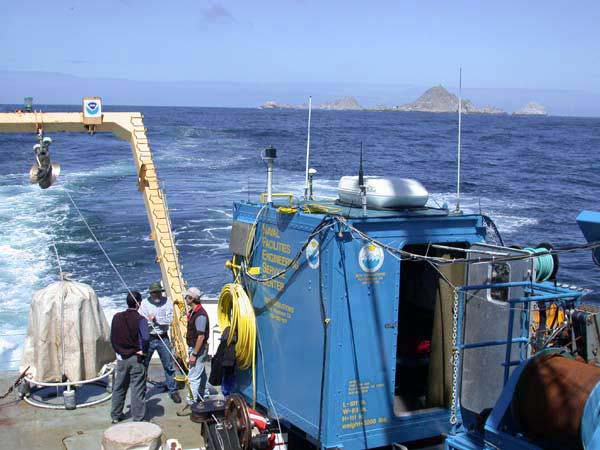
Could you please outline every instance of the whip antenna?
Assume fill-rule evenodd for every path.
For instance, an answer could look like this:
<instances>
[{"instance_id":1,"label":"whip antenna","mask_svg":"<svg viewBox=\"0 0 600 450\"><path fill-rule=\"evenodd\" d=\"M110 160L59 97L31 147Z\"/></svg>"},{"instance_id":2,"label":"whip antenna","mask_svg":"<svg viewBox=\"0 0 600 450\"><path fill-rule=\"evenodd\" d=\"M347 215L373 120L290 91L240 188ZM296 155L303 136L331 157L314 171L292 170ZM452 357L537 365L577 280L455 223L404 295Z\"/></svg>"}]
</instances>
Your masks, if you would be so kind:
<instances>
[{"instance_id":1,"label":"whip antenna","mask_svg":"<svg viewBox=\"0 0 600 450\"><path fill-rule=\"evenodd\" d=\"M361 195L362 213L364 218L367 216L367 207L366 186L364 183L363 160L363 146L361 140L360 147L360 158L358 176L358 183Z\"/></svg>"},{"instance_id":2,"label":"whip antenna","mask_svg":"<svg viewBox=\"0 0 600 450\"><path fill-rule=\"evenodd\" d=\"M459 70L459 85L458 108L458 131L457 154L457 194L456 211L458 212L460 209L460 188L461 166L461 127L462 105L462 66Z\"/></svg>"},{"instance_id":3,"label":"whip antenna","mask_svg":"<svg viewBox=\"0 0 600 450\"><path fill-rule=\"evenodd\" d=\"M363 161L363 144L361 140L360 147L360 156L359 165L358 178L358 182L359 186L364 186L364 182Z\"/></svg>"},{"instance_id":4,"label":"whip antenna","mask_svg":"<svg viewBox=\"0 0 600 450\"><path fill-rule=\"evenodd\" d=\"M310 149L310 140L311 118L312 102L312 98L313 97L309 96L308 117L307 141L306 152L306 159L305 180L305 184L304 197L305 201L309 201L309 171Z\"/></svg>"}]
</instances>

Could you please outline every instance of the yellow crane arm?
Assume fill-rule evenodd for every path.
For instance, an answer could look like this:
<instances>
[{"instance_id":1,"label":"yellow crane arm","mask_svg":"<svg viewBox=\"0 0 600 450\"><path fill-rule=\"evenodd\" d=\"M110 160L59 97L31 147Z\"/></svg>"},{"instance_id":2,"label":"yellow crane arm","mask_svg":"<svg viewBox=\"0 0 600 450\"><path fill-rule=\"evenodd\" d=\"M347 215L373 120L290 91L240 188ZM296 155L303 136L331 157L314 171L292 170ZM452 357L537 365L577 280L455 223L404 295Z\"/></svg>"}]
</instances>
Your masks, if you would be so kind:
<instances>
[{"instance_id":1,"label":"yellow crane arm","mask_svg":"<svg viewBox=\"0 0 600 450\"><path fill-rule=\"evenodd\" d=\"M15 113L0 113L0 132L7 133L31 132L35 133L41 128L45 132L111 132L119 138L130 142L138 177L138 188L143 197L151 230L150 236L155 241L156 261L160 266L164 288L174 307L174 317L171 332L175 354L183 368L187 370L187 345L185 339L187 326L186 309L183 293L185 286L180 267L177 249L175 248L170 219L165 196L160 187L141 113L135 112L108 112L102 114L102 124L85 125L82 112L61 113L17 112Z\"/></svg>"}]
</instances>

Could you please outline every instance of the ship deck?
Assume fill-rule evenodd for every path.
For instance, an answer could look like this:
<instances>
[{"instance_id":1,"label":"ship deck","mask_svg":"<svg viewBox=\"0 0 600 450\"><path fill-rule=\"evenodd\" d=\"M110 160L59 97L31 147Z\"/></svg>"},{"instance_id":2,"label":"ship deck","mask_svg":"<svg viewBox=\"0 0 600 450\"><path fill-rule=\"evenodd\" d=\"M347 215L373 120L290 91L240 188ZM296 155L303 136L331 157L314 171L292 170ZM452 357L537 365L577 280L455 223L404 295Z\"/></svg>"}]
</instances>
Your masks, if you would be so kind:
<instances>
[{"instance_id":1,"label":"ship deck","mask_svg":"<svg viewBox=\"0 0 600 450\"><path fill-rule=\"evenodd\" d=\"M110 400L95 406L72 410L53 410L34 407L19 399L16 390L0 401L0 434L3 448L19 448L31 450L52 449L83 450L100 448L103 432L111 426L110 409ZM147 398L147 420L160 426L165 439L177 438L184 449L197 449L203 447L203 441L200 435L200 425L191 421L189 416L181 417L176 414L185 404L175 404L161 386L148 383ZM4 394L20 374L16 371L2 371L0 375L0 394ZM149 380L163 381L164 377L160 363L152 361L149 372ZM124 412L128 416L129 394ZM180 391L182 398L185 391Z\"/></svg>"}]
</instances>

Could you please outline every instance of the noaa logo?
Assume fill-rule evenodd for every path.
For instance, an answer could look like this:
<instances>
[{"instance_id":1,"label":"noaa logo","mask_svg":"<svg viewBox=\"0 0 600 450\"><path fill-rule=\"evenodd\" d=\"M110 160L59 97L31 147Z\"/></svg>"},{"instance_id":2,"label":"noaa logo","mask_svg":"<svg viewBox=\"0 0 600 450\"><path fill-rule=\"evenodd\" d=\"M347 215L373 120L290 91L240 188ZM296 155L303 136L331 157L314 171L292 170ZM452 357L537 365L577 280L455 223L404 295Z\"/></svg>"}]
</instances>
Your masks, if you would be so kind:
<instances>
[{"instance_id":1,"label":"noaa logo","mask_svg":"<svg viewBox=\"0 0 600 450\"><path fill-rule=\"evenodd\" d=\"M363 246L359 252L358 256L358 260L360 268L365 272L370 273L378 271L382 267L384 260L384 253L383 249L379 246L372 243L368 243Z\"/></svg>"},{"instance_id":2,"label":"noaa logo","mask_svg":"<svg viewBox=\"0 0 600 450\"><path fill-rule=\"evenodd\" d=\"M96 115L99 111L99 104L96 102L88 102L86 105L86 112L90 115Z\"/></svg>"},{"instance_id":3,"label":"noaa logo","mask_svg":"<svg viewBox=\"0 0 600 450\"><path fill-rule=\"evenodd\" d=\"M308 244L306 248L306 256L307 262L310 268L315 269L319 267L320 258L319 257L319 243L313 238Z\"/></svg>"}]
</instances>

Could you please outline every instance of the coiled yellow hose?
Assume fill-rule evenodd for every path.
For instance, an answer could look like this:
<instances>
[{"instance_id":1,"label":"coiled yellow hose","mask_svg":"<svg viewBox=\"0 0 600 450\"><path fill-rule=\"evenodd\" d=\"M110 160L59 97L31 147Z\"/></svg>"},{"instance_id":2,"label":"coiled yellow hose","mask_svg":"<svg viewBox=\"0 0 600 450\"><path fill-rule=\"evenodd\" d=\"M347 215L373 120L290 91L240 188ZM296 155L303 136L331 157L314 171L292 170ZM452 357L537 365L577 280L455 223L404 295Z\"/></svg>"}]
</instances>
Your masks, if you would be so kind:
<instances>
[{"instance_id":1,"label":"coiled yellow hose","mask_svg":"<svg viewBox=\"0 0 600 450\"><path fill-rule=\"evenodd\" d=\"M231 325L231 331L228 337L228 344L230 344L235 331L237 331L237 341L235 350L238 367L243 370L248 369L252 364L254 360L256 333L256 327L254 311L251 301L242 286L237 283L229 283L224 285L219 296L218 307L218 320L221 331Z\"/></svg>"},{"instance_id":2,"label":"coiled yellow hose","mask_svg":"<svg viewBox=\"0 0 600 450\"><path fill-rule=\"evenodd\" d=\"M237 331L237 342L235 348L236 359L238 366L241 370L245 370L252 366L253 392L253 397L256 398L255 389L255 362L256 340L256 323L254 309L249 297L240 283L229 283L224 285L219 296L218 307L218 316L219 328L222 331L229 326L231 327L227 343L230 344L235 332Z\"/></svg>"}]
</instances>

